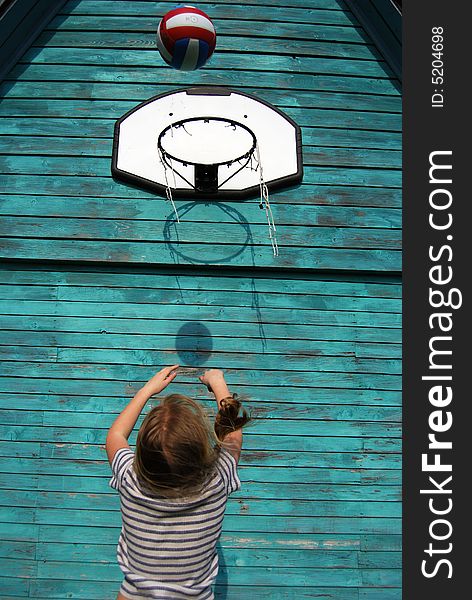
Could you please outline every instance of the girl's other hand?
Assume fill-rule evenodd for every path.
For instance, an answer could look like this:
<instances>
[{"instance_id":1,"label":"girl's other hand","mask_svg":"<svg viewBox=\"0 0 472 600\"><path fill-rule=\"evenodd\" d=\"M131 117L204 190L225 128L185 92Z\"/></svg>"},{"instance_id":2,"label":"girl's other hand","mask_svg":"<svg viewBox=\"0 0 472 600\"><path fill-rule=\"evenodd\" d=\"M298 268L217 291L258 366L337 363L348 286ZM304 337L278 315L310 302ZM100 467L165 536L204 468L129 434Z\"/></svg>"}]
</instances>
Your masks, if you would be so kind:
<instances>
[{"instance_id":1,"label":"girl's other hand","mask_svg":"<svg viewBox=\"0 0 472 600\"><path fill-rule=\"evenodd\" d=\"M199 376L199 380L205 385L210 392L213 391L214 383L218 384L220 382L224 382L224 374L222 370L218 369L210 369L205 371L203 375Z\"/></svg>"},{"instance_id":2,"label":"girl's other hand","mask_svg":"<svg viewBox=\"0 0 472 600\"><path fill-rule=\"evenodd\" d=\"M162 369L151 378L145 385L143 389L151 396L159 393L169 385L173 381L177 374L177 370L176 369L180 366L177 364Z\"/></svg>"}]
</instances>

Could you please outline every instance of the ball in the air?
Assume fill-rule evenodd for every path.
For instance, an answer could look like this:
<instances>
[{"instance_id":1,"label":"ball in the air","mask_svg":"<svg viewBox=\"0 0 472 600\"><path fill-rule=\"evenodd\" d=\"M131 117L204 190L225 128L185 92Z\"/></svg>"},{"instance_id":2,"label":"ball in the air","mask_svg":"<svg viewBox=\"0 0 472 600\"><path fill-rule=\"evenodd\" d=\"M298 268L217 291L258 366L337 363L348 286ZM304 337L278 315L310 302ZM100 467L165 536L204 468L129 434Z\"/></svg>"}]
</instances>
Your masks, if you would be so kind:
<instances>
[{"instance_id":1,"label":"ball in the air","mask_svg":"<svg viewBox=\"0 0 472 600\"><path fill-rule=\"evenodd\" d=\"M202 67L212 55L216 44L216 32L212 22L206 13L192 6L183 6L167 12L160 22L157 31L157 47L164 61L175 69L186 71L191 71Z\"/></svg>"}]
</instances>

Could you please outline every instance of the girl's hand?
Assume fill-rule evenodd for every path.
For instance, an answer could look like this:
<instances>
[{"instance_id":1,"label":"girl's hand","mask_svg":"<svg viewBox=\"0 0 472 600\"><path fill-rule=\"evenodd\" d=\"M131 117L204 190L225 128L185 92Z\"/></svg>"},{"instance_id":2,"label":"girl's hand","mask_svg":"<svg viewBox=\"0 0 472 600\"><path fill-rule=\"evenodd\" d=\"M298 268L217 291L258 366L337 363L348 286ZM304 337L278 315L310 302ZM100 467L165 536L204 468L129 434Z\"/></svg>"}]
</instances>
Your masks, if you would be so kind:
<instances>
[{"instance_id":1,"label":"girl's hand","mask_svg":"<svg viewBox=\"0 0 472 600\"><path fill-rule=\"evenodd\" d=\"M160 393L164 389L173 381L177 374L176 370L179 366L178 364L164 368L153 376L145 385L143 388L146 392L150 396Z\"/></svg>"},{"instance_id":2,"label":"girl's hand","mask_svg":"<svg viewBox=\"0 0 472 600\"><path fill-rule=\"evenodd\" d=\"M210 369L205 371L203 375L199 376L199 380L205 385L210 392L214 391L215 388L220 387L222 383L225 383L223 371L218 369Z\"/></svg>"}]
</instances>

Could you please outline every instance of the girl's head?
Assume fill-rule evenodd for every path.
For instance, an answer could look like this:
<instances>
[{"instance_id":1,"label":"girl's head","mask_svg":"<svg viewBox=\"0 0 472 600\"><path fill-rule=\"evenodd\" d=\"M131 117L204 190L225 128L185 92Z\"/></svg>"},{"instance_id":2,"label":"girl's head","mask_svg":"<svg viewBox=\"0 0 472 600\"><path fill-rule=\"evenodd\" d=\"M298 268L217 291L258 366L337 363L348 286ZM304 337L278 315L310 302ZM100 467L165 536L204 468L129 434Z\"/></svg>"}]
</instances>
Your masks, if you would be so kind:
<instances>
[{"instance_id":1,"label":"girl's head","mask_svg":"<svg viewBox=\"0 0 472 600\"><path fill-rule=\"evenodd\" d=\"M169 497L187 495L198 491L213 471L220 449L220 442L229 432L242 427L250 420L245 410L242 417L238 417L240 403L235 396L222 401L214 427L210 423L209 419L200 404L185 396L177 394L173 394L166 397L146 415L138 432L135 456L135 470L138 478L154 492Z\"/></svg>"},{"instance_id":2,"label":"girl's head","mask_svg":"<svg viewBox=\"0 0 472 600\"><path fill-rule=\"evenodd\" d=\"M170 496L177 492L181 495L194 490L200 486L212 471L218 455L218 440L203 409L197 402L183 395L173 394L166 397L147 414L138 432L135 457L135 469L139 479L154 491L160 494Z\"/></svg>"}]
</instances>

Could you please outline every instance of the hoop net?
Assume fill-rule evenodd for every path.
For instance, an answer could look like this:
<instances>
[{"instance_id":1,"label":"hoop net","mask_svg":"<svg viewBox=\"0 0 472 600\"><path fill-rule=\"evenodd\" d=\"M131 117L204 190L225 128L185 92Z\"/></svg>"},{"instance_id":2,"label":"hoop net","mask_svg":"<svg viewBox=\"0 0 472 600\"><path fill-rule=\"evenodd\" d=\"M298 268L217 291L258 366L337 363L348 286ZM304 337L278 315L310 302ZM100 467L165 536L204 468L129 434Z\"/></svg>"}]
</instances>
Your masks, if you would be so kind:
<instances>
[{"instance_id":1,"label":"hoop net","mask_svg":"<svg viewBox=\"0 0 472 600\"><path fill-rule=\"evenodd\" d=\"M246 168L259 173L260 199L259 207L265 210L274 257L279 255L276 237L276 229L269 200L268 188L264 180L260 149L255 135L249 127L233 120L219 117L194 117L175 122L166 127L159 135L157 145L159 158L164 170L167 199L171 202L178 223L180 221L173 199L172 190L177 188L177 178L183 180L193 189L202 193L215 193Z\"/></svg>"}]
</instances>

